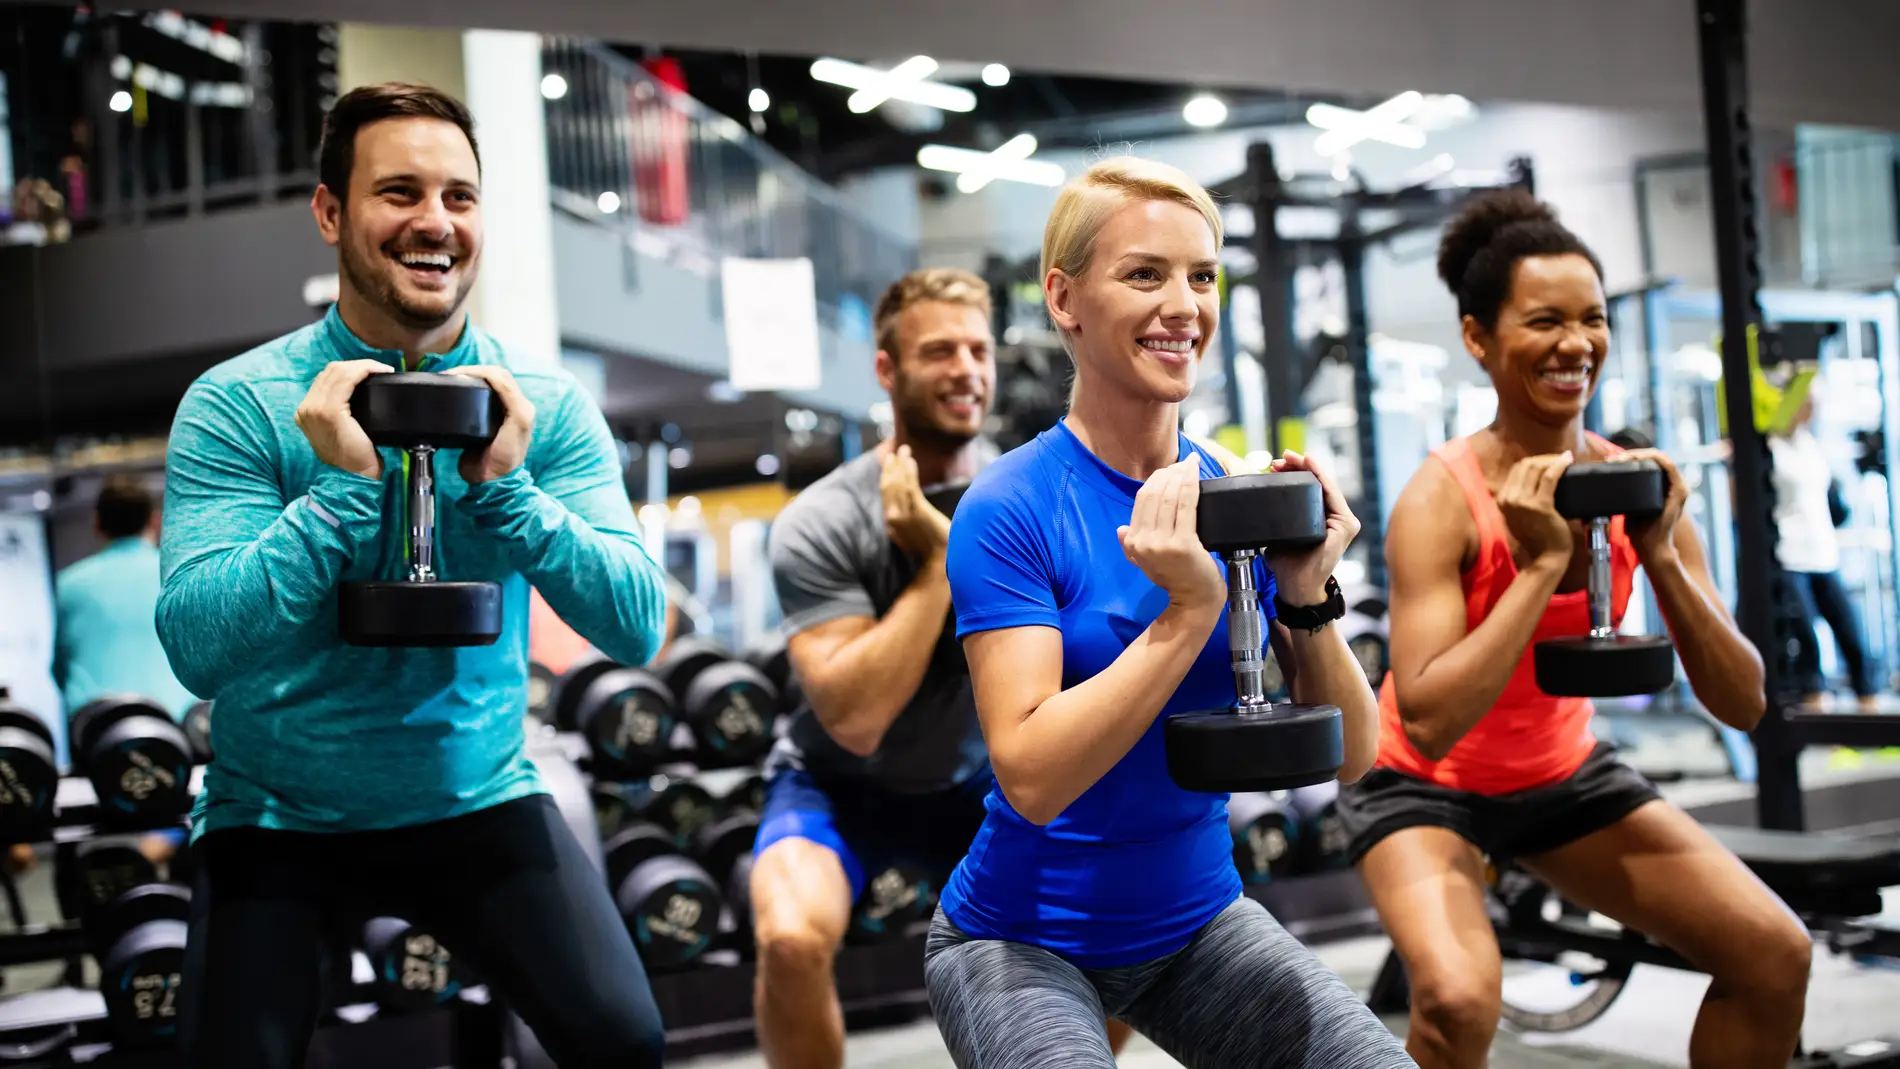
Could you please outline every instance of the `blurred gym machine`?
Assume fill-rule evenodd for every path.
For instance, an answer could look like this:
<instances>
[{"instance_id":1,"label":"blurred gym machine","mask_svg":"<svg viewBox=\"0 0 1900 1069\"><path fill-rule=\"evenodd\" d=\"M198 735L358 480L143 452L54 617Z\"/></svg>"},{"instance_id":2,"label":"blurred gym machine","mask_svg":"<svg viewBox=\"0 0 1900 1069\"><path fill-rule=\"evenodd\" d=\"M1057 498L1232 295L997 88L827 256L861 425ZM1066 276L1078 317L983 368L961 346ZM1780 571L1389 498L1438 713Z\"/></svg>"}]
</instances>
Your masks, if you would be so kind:
<instances>
[{"instance_id":1,"label":"blurred gym machine","mask_svg":"<svg viewBox=\"0 0 1900 1069\"><path fill-rule=\"evenodd\" d=\"M1247 211L1231 213L1226 239L1224 283L1231 290L1248 287L1257 294L1263 353L1256 355L1264 374L1270 451L1305 446L1308 388L1329 360L1350 372L1353 417L1336 473L1364 527L1352 550L1373 587L1385 586L1383 539L1384 494L1380 482L1377 389L1365 288L1366 254L1403 236L1438 227L1470 197L1501 188L1534 188L1534 175L1528 157L1513 158L1495 184L1468 183L1455 173L1439 173L1387 191L1371 191L1359 175L1283 174L1269 142L1250 144L1244 173L1210 187L1211 193ZM1344 296L1343 334L1320 330L1309 344L1299 336L1295 272L1303 266L1318 267L1337 262ZM1237 331L1222 331L1226 382L1239 384ZM1293 237L1280 209L1299 209L1307 234ZM1331 232L1312 233L1315 217L1330 214L1335 224ZM1232 396L1230 411L1240 412L1240 398Z\"/></svg>"}]
</instances>

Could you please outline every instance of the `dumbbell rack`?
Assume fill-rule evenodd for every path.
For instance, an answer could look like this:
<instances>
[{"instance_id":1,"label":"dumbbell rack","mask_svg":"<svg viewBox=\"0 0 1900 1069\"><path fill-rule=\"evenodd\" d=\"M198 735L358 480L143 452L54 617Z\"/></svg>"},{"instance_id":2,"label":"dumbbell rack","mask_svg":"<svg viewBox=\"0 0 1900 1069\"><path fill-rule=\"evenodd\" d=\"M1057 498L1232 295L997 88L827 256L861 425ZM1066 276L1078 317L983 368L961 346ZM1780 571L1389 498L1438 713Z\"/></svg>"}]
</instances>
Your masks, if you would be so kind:
<instances>
[{"instance_id":1,"label":"dumbbell rack","mask_svg":"<svg viewBox=\"0 0 1900 1069\"><path fill-rule=\"evenodd\" d=\"M184 818L133 823L105 817L86 779L66 776L59 784L52 825L38 842L51 842L54 850L55 894L63 919L59 924L33 924L0 933L0 968L58 961L68 963L63 987L12 995L0 994L0 1045L27 1044L52 1034L59 1037L58 1046L41 1055L7 1060L16 1069L86 1065L109 1069L183 1069L173 1047L127 1048L116 1045L103 1005L92 991L81 989L80 960L94 953L94 944L79 921L80 904L69 874L75 871L81 845L101 836L117 836L185 827ZM446 1065L492 1069L502 1064L506 1012L477 987L439 1008L403 1013L376 1010L374 987L351 976L337 986L312 1041L306 1065L311 1069L429 1069ZM192 795L201 787L202 767L193 772ZM5 893L18 897L9 877L2 877Z\"/></svg>"}]
</instances>

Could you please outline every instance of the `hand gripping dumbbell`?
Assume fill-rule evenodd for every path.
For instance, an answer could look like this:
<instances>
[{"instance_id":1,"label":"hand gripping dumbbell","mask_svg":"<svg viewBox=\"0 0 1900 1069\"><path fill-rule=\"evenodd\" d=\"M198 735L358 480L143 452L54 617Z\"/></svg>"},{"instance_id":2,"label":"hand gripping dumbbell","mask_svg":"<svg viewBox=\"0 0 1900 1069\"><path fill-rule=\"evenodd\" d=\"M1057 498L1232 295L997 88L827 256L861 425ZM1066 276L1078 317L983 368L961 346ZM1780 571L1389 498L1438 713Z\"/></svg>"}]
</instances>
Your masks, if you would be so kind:
<instances>
[{"instance_id":1,"label":"hand gripping dumbbell","mask_svg":"<svg viewBox=\"0 0 1900 1069\"><path fill-rule=\"evenodd\" d=\"M1342 710L1332 705L1274 704L1267 699L1262 677L1265 654L1255 566L1256 556L1319 545L1326 538L1326 519L1322 488L1311 473L1295 471L1234 475L1201 480L1196 530L1203 547L1221 556L1227 571L1227 627L1237 699L1229 710L1172 715L1164 725L1167 766L1174 783L1187 790L1218 793L1281 790L1335 778L1344 758Z\"/></svg>"},{"instance_id":2,"label":"hand gripping dumbbell","mask_svg":"<svg viewBox=\"0 0 1900 1069\"><path fill-rule=\"evenodd\" d=\"M1675 681L1675 655L1671 642L1664 636L1618 634L1613 616L1609 528L1612 516L1640 519L1658 516L1667 502L1667 484L1660 466L1647 459L1574 464L1562 474L1555 488L1554 506L1561 517L1585 521L1589 542L1588 600L1591 626L1587 635L1544 640L1534 647L1535 678L1540 689L1553 696L1610 697L1655 693L1666 689Z\"/></svg>"},{"instance_id":3,"label":"hand gripping dumbbell","mask_svg":"<svg viewBox=\"0 0 1900 1069\"><path fill-rule=\"evenodd\" d=\"M438 449L481 450L492 440L505 419L500 397L483 381L426 371L371 374L351 394L351 413L376 446L402 448L406 453L405 556L408 578L397 581L351 581L340 584L338 612L339 634L350 645L385 647L448 647L490 645L502 631L502 586L493 582L446 582L437 577L434 456Z\"/></svg>"}]
</instances>

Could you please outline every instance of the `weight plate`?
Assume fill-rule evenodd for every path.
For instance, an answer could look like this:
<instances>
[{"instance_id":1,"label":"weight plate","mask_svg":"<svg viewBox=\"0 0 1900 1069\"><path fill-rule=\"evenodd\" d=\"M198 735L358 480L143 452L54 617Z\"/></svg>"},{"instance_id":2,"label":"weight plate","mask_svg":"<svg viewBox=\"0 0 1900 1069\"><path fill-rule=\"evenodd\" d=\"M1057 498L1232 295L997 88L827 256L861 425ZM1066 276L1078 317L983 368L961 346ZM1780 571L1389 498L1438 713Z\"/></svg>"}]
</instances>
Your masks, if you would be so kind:
<instances>
[{"instance_id":1,"label":"weight plate","mask_svg":"<svg viewBox=\"0 0 1900 1069\"><path fill-rule=\"evenodd\" d=\"M482 448L493 438L505 419L505 410L499 396L482 380L431 372L395 372L370 375L355 388L350 399L350 413L376 445L399 448L428 445L446 449Z\"/></svg>"},{"instance_id":2,"label":"weight plate","mask_svg":"<svg viewBox=\"0 0 1900 1069\"><path fill-rule=\"evenodd\" d=\"M763 775L755 773L746 776L719 798L720 811L728 816L743 810L756 814L762 814L765 804L767 785Z\"/></svg>"},{"instance_id":3,"label":"weight plate","mask_svg":"<svg viewBox=\"0 0 1900 1069\"><path fill-rule=\"evenodd\" d=\"M194 764L202 765L211 763L214 756L211 741L211 722L212 702L204 701L196 704L189 709L180 724L189 744Z\"/></svg>"},{"instance_id":4,"label":"weight plate","mask_svg":"<svg viewBox=\"0 0 1900 1069\"><path fill-rule=\"evenodd\" d=\"M690 635L676 639L669 647L661 659L648 667L666 685L672 695L679 696L685 694L698 674L708 668L732 659L731 653L724 644L713 638L699 635Z\"/></svg>"},{"instance_id":5,"label":"weight plate","mask_svg":"<svg viewBox=\"0 0 1900 1069\"><path fill-rule=\"evenodd\" d=\"M739 859L751 856L759 831L759 818L755 813L741 810L702 829L696 838L694 856L714 879L728 881Z\"/></svg>"},{"instance_id":6,"label":"weight plate","mask_svg":"<svg viewBox=\"0 0 1900 1069\"><path fill-rule=\"evenodd\" d=\"M117 939L100 962L100 990L106 1004L109 1025L117 1042L130 1046L158 1045L175 1041L178 1029L179 995L188 924L178 920L153 920L139 925Z\"/></svg>"},{"instance_id":7,"label":"weight plate","mask_svg":"<svg viewBox=\"0 0 1900 1069\"><path fill-rule=\"evenodd\" d=\"M491 582L445 582L370 581L341 583L338 592L338 627L341 640L354 646L422 648L488 646L498 640L504 623L501 584Z\"/></svg>"},{"instance_id":8,"label":"weight plate","mask_svg":"<svg viewBox=\"0 0 1900 1069\"><path fill-rule=\"evenodd\" d=\"M406 1011L423 1010L446 1003L458 996L467 982L454 954L430 933L398 918L374 918L363 927L362 946L371 966L378 1005L386 1009Z\"/></svg>"},{"instance_id":9,"label":"weight plate","mask_svg":"<svg viewBox=\"0 0 1900 1069\"><path fill-rule=\"evenodd\" d=\"M149 699L129 694L112 694L87 703L74 713L69 723L69 733L74 759L83 775L86 755L94 749L99 736L113 725L127 718L149 718L167 723L173 722L169 711Z\"/></svg>"},{"instance_id":10,"label":"weight plate","mask_svg":"<svg viewBox=\"0 0 1900 1069\"><path fill-rule=\"evenodd\" d=\"M878 943L901 936L909 925L929 915L936 905L937 890L928 873L912 865L899 863L872 875L854 905L846 940L856 943Z\"/></svg>"},{"instance_id":11,"label":"weight plate","mask_svg":"<svg viewBox=\"0 0 1900 1069\"><path fill-rule=\"evenodd\" d=\"M683 849L690 845L702 829L717 820L719 809L717 802L706 789L688 780L656 776L649 780L650 795L640 803L640 814L673 834L678 845Z\"/></svg>"},{"instance_id":12,"label":"weight plate","mask_svg":"<svg viewBox=\"0 0 1900 1069\"><path fill-rule=\"evenodd\" d=\"M1288 548L1315 545L1324 540L1326 531L1323 492L1316 478L1306 471L1241 474L1200 480L1200 496L1197 511L1197 533L1204 548L1217 553Z\"/></svg>"},{"instance_id":13,"label":"weight plate","mask_svg":"<svg viewBox=\"0 0 1900 1069\"><path fill-rule=\"evenodd\" d=\"M1233 837L1236 868L1245 884L1260 884L1292 875L1298 868L1299 822L1283 798L1264 792L1248 792L1233 795L1228 804L1230 831Z\"/></svg>"},{"instance_id":14,"label":"weight plate","mask_svg":"<svg viewBox=\"0 0 1900 1069\"><path fill-rule=\"evenodd\" d=\"M559 678L551 669L537 662L530 661L528 666L527 689L528 715L545 723L551 723L553 705Z\"/></svg>"},{"instance_id":15,"label":"weight plate","mask_svg":"<svg viewBox=\"0 0 1900 1069\"><path fill-rule=\"evenodd\" d=\"M612 777L643 776L667 759L676 720L671 693L657 678L640 669L617 668L596 674L575 706L575 726L587 739L597 775Z\"/></svg>"},{"instance_id":16,"label":"weight plate","mask_svg":"<svg viewBox=\"0 0 1900 1069\"><path fill-rule=\"evenodd\" d=\"M44 835L54 819L54 802L59 780L55 750L44 734L14 726L15 720L0 721L0 837L21 841Z\"/></svg>"},{"instance_id":17,"label":"weight plate","mask_svg":"<svg viewBox=\"0 0 1900 1069\"><path fill-rule=\"evenodd\" d=\"M726 767L749 764L763 757L774 742L773 727L777 716L778 694L768 678L757 669L741 661L728 661L708 666L695 675L680 704L699 751L701 767Z\"/></svg>"},{"instance_id":18,"label":"weight plate","mask_svg":"<svg viewBox=\"0 0 1900 1069\"><path fill-rule=\"evenodd\" d=\"M1276 705L1266 714L1238 715L1230 711L1182 714L1170 717L1163 726L1167 765L1171 779L1184 790L1218 793L1288 789L1334 778L1344 759L1343 722L1340 710L1333 705Z\"/></svg>"},{"instance_id":19,"label":"weight plate","mask_svg":"<svg viewBox=\"0 0 1900 1069\"><path fill-rule=\"evenodd\" d=\"M1554 501L1556 511L1566 518L1584 520L1615 516L1643 518L1660 514L1666 502L1666 480L1659 465L1649 460L1615 460L1574 464L1565 469L1555 486Z\"/></svg>"},{"instance_id":20,"label":"weight plate","mask_svg":"<svg viewBox=\"0 0 1900 1069\"><path fill-rule=\"evenodd\" d=\"M87 752L86 774L94 788L103 816L145 824L185 814L191 807L190 780L192 764L190 745L179 725L167 717L138 716L119 718L97 736Z\"/></svg>"},{"instance_id":21,"label":"weight plate","mask_svg":"<svg viewBox=\"0 0 1900 1069\"><path fill-rule=\"evenodd\" d=\"M709 949L717 932L723 901L712 878L698 865L686 857L671 855L641 863L617 886L615 899L645 965L655 969L670 969L686 965Z\"/></svg>"},{"instance_id":22,"label":"weight plate","mask_svg":"<svg viewBox=\"0 0 1900 1069\"><path fill-rule=\"evenodd\" d=\"M579 708L591 684L603 674L626 666L605 658L598 658L571 666L561 678L555 692L552 721L559 731L569 732L577 730Z\"/></svg>"},{"instance_id":23,"label":"weight plate","mask_svg":"<svg viewBox=\"0 0 1900 1069\"><path fill-rule=\"evenodd\" d=\"M72 888L80 904L82 916L89 920L106 915L109 907L115 900L135 888L156 883L158 879L157 869L150 860L133 847L113 844L95 844L77 855Z\"/></svg>"},{"instance_id":24,"label":"weight plate","mask_svg":"<svg viewBox=\"0 0 1900 1069\"><path fill-rule=\"evenodd\" d=\"M605 842L603 852L607 880L610 887L618 887L635 868L655 858L672 855L678 853L678 843L670 831L646 821L628 823Z\"/></svg>"},{"instance_id":25,"label":"weight plate","mask_svg":"<svg viewBox=\"0 0 1900 1069\"><path fill-rule=\"evenodd\" d=\"M1585 636L1550 639L1534 646L1535 675L1539 689L1554 696L1611 697L1656 693L1669 688L1675 681L1675 654L1670 640L1663 636L1641 635L1615 635L1600 639Z\"/></svg>"}]
</instances>

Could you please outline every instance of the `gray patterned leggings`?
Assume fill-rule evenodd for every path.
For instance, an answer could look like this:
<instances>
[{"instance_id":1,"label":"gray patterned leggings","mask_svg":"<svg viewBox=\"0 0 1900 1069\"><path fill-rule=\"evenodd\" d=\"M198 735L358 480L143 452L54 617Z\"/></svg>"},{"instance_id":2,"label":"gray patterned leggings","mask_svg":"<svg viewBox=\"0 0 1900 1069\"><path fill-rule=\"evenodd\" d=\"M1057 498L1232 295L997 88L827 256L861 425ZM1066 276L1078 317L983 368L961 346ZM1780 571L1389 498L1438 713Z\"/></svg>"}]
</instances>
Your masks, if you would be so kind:
<instances>
[{"instance_id":1,"label":"gray patterned leggings","mask_svg":"<svg viewBox=\"0 0 1900 1069\"><path fill-rule=\"evenodd\" d=\"M1242 896L1213 919L1180 952L1125 968L1081 969L1048 950L1019 943L970 939L939 911L931 923L926 952L926 978L931 1007L958 1069L1112 1069L1116 1064L1101 1023L1105 1015L1125 1021L1190 1069L1399 1069L1414 1066L1399 1042L1334 973L1284 930L1259 903Z\"/></svg>"}]
</instances>

